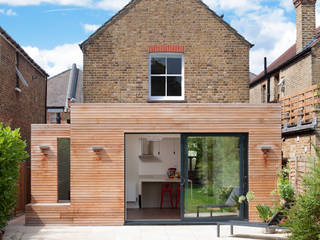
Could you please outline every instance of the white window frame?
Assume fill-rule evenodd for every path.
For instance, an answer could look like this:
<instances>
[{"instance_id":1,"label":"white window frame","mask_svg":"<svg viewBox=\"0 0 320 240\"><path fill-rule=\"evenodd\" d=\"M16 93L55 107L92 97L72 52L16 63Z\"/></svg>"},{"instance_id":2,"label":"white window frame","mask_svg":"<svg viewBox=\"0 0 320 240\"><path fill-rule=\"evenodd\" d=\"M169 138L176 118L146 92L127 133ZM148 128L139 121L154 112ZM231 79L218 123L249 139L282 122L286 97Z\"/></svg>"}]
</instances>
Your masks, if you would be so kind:
<instances>
[{"instance_id":1,"label":"white window frame","mask_svg":"<svg viewBox=\"0 0 320 240\"><path fill-rule=\"evenodd\" d=\"M185 99L184 94L184 54L182 53L150 53L149 56L149 72L148 76L149 82L149 100L154 101L182 101ZM155 96L151 96L151 77L153 76L167 77L170 76L181 76L181 96ZM164 74L151 74L151 59L155 57L164 57L175 58L173 57L181 58L182 63L181 64L181 75L179 74L167 74L167 66L166 69L166 73ZM165 88L166 94L167 95L167 81L164 83L166 84Z\"/></svg>"}]
</instances>

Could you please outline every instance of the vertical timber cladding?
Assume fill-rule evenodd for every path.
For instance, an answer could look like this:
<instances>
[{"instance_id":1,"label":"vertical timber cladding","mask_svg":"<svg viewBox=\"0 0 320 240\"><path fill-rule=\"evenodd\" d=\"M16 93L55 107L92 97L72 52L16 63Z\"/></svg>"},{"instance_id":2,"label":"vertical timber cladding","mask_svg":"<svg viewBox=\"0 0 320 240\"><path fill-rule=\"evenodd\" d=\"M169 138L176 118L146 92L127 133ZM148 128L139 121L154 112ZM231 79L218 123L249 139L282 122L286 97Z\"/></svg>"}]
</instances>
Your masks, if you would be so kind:
<instances>
[{"instance_id":1,"label":"vertical timber cladding","mask_svg":"<svg viewBox=\"0 0 320 240\"><path fill-rule=\"evenodd\" d=\"M249 205L249 217L251 221L259 221L255 206L259 203L271 204L273 199L270 195L271 191L276 188L276 174L281 164L281 125L280 106L271 104L265 105L233 104L76 104L72 106L71 121L71 203L73 224L114 225L122 225L124 221L124 143L124 133L162 133L234 133L245 132L249 133L249 190L255 192L255 200ZM274 149L268 153L268 160L266 165L259 145L273 145ZM105 147L98 157L91 149L96 145Z\"/></svg>"}]
</instances>

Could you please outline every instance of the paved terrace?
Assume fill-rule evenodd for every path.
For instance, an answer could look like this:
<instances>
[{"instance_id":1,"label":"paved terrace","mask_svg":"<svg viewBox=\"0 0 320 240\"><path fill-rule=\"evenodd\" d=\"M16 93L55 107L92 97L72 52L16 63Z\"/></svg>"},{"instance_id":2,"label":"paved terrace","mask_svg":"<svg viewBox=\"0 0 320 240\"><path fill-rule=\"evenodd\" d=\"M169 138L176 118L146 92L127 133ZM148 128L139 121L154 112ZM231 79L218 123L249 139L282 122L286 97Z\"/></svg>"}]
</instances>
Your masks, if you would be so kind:
<instances>
[{"instance_id":1,"label":"paved terrace","mask_svg":"<svg viewBox=\"0 0 320 240\"><path fill-rule=\"evenodd\" d=\"M6 229L5 240L101 240L99 239L106 240L210 240L217 239L217 227L205 225L189 226L184 225L180 226L123 226L119 227L113 226L97 227L59 226L24 226L24 215L11 221ZM264 229L243 227L236 227L234 228L236 236L230 237L230 226L221 226L221 239L239 239L243 240L256 239L286 239L286 234L281 233L275 234L263 234Z\"/></svg>"}]
</instances>

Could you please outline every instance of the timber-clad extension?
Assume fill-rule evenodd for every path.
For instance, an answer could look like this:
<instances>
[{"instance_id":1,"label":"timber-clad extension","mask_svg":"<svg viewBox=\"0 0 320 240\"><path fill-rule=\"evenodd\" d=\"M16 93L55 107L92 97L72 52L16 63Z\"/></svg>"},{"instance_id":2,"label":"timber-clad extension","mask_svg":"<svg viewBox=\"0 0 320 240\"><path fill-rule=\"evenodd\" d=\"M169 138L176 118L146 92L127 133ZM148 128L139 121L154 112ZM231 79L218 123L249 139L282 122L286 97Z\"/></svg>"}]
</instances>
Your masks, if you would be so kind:
<instances>
[{"instance_id":1,"label":"timber-clad extension","mask_svg":"<svg viewBox=\"0 0 320 240\"><path fill-rule=\"evenodd\" d=\"M269 193L276 187L276 173L281 167L281 118L279 105L219 104L76 104L72 106L71 119L71 125L32 125L32 203L27 206L26 223L31 224L65 223L79 225L121 225L125 224L124 158L124 134L129 133L248 133L249 139L248 153L249 169L249 190L255 193L255 200L249 204L249 220L259 220L254 206L259 203L271 204L272 198ZM57 138L71 137L71 203L57 203ZM268 154L268 158L265 163L261 149L261 145L272 145L273 149ZM91 147L96 145L103 146L99 159ZM49 146L47 158L41 153L40 146Z\"/></svg>"}]
</instances>

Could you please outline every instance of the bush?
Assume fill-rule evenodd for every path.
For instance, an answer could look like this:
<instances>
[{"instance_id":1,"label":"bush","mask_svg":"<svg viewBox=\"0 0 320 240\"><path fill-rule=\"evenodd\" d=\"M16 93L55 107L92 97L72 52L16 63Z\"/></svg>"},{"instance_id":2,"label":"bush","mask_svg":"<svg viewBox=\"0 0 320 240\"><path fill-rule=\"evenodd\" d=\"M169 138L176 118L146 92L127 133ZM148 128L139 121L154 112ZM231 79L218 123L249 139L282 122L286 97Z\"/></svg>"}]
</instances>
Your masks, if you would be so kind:
<instances>
[{"instance_id":1,"label":"bush","mask_svg":"<svg viewBox=\"0 0 320 240\"><path fill-rule=\"evenodd\" d=\"M0 230L3 230L7 223L14 209L16 204L17 194L17 182L19 175L19 163L28 157L27 151L26 153L25 149L26 145L25 141L22 141L20 136L19 129L13 130L9 127L4 127L0 122Z\"/></svg>"},{"instance_id":2,"label":"bush","mask_svg":"<svg viewBox=\"0 0 320 240\"><path fill-rule=\"evenodd\" d=\"M320 154L318 149L317 152L317 158L315 161L314 165L308 173L304 178L304 185L305 189L304 193L300 194L297 199L294 205L288 212L288 217L286 225L288 226L291 233L290 240L318 240L320 232Z\"/></svg>"},{"instance_id":3,"label":"bush","mask_svg":"<svg viewBox=\"0 0 320 240\"><path fill-rule=\"evenodd\" d=\"M284 200L284 201L288 203L292 203L295 199L295 193L294 189L289 180L289 168L287 167L283 169L282 169L280 173L278 175L278 180L277 185L280 198Z\"/></svg>"},{"instance_id":4,"label":"bush","mask_svg":"<svg viewBox=\"0 0 320 240\"><path fill-rule=\"evenodd\" d=\"M261 218L264 222L268 222L271 218L273 215L273 214L270 207L266 205L262 204L260 204L256 206L256 208L259 214L260 220Z\"/></svg>"}]
</instances>

